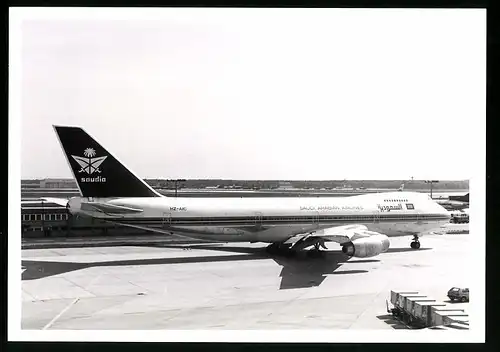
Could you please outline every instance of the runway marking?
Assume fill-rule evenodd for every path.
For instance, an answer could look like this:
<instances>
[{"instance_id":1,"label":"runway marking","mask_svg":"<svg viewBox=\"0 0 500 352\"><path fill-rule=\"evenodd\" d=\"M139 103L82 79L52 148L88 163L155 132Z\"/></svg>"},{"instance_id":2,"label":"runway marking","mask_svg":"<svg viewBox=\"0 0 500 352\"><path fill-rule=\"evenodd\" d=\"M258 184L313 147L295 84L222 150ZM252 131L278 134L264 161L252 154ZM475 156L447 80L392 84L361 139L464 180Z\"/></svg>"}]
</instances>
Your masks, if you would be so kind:
<instances>
[{"instance_id":1,"label":"runway marking","mask_svg":"<svg viewBox=\"0 0 500 352\"><path fill-rule=\"evenodd\" d=\"M51 326L67 311L75 304L79 301L80 298L77 298L74 300L57 315L47 324L42 328L42 330L46 330L47 329Z\"/></svg>"}]
</instances>

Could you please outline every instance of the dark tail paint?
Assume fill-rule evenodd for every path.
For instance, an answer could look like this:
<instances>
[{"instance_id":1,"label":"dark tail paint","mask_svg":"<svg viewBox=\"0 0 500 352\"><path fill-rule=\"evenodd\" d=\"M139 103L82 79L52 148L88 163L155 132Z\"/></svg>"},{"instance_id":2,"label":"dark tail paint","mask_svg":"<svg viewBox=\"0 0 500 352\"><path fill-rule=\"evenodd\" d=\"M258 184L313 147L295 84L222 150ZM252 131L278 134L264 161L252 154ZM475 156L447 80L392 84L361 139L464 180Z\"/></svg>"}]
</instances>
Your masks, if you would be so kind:
<instances>
[{"instance_id":1,"label":"dark tail paint","mask_svg":"<svg viewBox=\"0 0 500 352\"><path fill-rule=\"evenodd\" d=\"M77 127L54 126L55 130L83 197L154 197L161 196L141 179L136 176L117 160L103 147L81 128Z\"/></svg>"}]
</instances>

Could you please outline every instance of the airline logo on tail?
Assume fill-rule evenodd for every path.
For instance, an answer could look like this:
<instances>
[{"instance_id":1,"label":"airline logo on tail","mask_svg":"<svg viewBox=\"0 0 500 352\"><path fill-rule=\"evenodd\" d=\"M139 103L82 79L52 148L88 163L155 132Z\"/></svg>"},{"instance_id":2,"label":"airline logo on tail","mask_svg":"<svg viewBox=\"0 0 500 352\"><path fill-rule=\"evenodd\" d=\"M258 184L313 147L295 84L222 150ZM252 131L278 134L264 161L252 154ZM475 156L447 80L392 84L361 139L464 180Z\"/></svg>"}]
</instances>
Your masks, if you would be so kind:
<instances>
[{"instance_id":1,"label":"airline logo on tail","mask_svg":"<svg viewBox=\"0 0 500 352\"><path fill-rule=\"evenodd\" d=\"M74 160L79 164L81 168L78 173L85 173L89 175L97 174L101 173L99 166L103 163L107 156L95 157L96 153L93 148L86 148L83 153L84 157L71 155ZM88 182L107 182L105 177L98 176L96 177L81 177L80 181L85 183Z\"/></svg>"}]
</instances>

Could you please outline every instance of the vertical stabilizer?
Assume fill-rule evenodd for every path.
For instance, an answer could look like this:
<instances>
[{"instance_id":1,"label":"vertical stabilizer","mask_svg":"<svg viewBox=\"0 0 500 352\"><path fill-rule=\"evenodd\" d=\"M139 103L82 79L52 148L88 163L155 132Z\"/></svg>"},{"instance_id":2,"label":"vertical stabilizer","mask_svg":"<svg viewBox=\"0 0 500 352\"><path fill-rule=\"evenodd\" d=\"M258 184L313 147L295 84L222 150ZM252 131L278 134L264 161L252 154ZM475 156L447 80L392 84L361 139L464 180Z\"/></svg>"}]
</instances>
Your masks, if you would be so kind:
<instances>
[{"instance_id":1,"label":"vertical stabilizer","mask_svg":"<svg viewBox=\"0 0 500 352\"><path fill-rule=\"evenodd\" d=\"M161 196L147 184L128 169L86 132L81 127L58 126L54 126L54 128L78 186L83 197L97 197L101 198L114 197L156 197Z\"/></svg>"}]
</instances>

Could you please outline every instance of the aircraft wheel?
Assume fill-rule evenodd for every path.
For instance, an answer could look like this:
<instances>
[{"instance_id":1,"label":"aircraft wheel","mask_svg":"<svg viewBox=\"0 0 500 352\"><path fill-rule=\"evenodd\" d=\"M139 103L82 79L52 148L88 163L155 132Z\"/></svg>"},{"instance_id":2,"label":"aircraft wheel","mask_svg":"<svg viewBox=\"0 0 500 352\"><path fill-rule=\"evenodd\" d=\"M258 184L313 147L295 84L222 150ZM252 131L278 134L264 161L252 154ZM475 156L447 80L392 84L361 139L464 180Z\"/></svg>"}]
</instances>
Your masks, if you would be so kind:
<instances>
[{"instance_id":1,"label":"aircraft wheel","mask_svg":"<svg viewBox=\"0 0 500 352\"><path fill-rule=\"evenodd\" d=\"M464 296L465 297L461 297L461 302L466 302L466 297Z\"/></svg>"},{"instance_id":2,"label":"aircraft wheel","mask_svg":"<svg viewBox=\"0 0 500 352\"><path fill-rule=\"evenodd\" d=\"M412 244L410 245L412 249L419 249L420 247L420 242L414 241L410 243Z\"/></svg>"}]
</instances>

